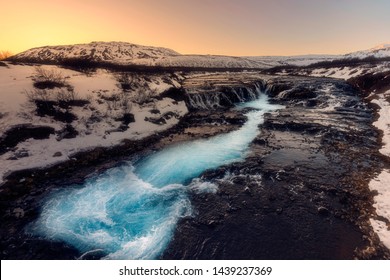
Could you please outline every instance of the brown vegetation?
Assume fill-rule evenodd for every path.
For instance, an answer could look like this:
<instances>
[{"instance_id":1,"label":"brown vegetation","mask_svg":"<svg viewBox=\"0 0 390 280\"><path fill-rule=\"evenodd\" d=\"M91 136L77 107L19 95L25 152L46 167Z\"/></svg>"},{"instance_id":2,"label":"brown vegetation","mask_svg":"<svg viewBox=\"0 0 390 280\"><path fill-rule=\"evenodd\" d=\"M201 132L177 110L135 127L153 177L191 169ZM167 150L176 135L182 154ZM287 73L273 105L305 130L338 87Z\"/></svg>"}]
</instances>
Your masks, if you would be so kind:
<instances>
[{"instance_id":1,"label":"brown vegetation","mask_svg":"<svg viewBox=\"0 0 390 280\"><path fill-rule=\"evenodd\" d=\"M12 56L12 53L9 51L0 51L0 61L3 60L7 59L7 58Z\"/></svg>"}]
</instances>

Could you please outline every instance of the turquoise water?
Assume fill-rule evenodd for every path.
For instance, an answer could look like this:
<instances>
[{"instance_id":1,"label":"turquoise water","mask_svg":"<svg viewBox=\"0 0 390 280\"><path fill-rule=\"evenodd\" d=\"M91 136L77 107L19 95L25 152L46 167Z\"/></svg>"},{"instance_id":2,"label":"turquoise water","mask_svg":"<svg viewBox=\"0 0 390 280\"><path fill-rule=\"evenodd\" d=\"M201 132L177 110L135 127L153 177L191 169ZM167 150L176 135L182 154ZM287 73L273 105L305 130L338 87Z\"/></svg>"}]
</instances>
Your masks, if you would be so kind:
<instances>
[{"instance_id":1,"label":"turquoise water","mask_svg":"<svg viewBox=\"0 0 390 280\"><path fill-rule=\"evenodd\" d=\"M269 104L266 96L262 93L259 99L237 105L237 109L250 107L256 109L247 112L248 121L238 130L206 139L188 142L169 147L148 156L136 162L130 162L111 169L86 181L82 187L69 186L66 190L55 193L47 201L37 222L33 224L31 228L34 233L49 239L60 240L70 244L80 250L81 254L91 251L100 250L105 253L107 259L155 259L162 253L172 237L177 223L180 218L192 215L191 205L188 196L188 191L203 192L216 192L216 185L196 179L203 171L244 159L247 153L249 145L258 133L258 125L262 123L264 113L281 107Z\"/></svg>"}]
</instances>

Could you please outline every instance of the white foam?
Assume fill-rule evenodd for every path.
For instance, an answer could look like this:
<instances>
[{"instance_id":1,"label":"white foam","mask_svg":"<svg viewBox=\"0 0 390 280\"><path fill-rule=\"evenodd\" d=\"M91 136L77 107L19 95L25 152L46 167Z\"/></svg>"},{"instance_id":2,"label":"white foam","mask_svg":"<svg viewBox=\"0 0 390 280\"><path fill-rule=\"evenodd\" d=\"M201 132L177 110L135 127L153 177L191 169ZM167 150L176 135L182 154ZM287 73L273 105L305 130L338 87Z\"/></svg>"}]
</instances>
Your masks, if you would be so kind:
<instances>
[{"instance_id":1,"label":"white foam","mask_svg":"<svg viewBox=\"0 0 390 280\"><path fill-rule=\"evenodd\" d=\"M189 186L190 190L191 190L198 194L203 193L213 193L213 194L217 193L218 189L218 186L215 184L210 182L199 180L201 179L195 178Z\"/></svg>"},{"instance_id":2,"label":"white foam","mask_svg":"<svg viewBox=\"0 0 390 280\"><path fill-rule=\"evenodd\" d=\"M179 184L167 186L157 189L139 179L133 172L134 168L130 165L125 165L108 171L100 176L87 182L84 187L72 189L53 194L46 204L38 221L31 226L30 230L47 238L68 242L83 252L101 248L108 254L107 258L122 259L155 259L170 240L177 222L180 217L191 215L191 207L186 195L186 188Z\"/></svg>"}]
</instances>

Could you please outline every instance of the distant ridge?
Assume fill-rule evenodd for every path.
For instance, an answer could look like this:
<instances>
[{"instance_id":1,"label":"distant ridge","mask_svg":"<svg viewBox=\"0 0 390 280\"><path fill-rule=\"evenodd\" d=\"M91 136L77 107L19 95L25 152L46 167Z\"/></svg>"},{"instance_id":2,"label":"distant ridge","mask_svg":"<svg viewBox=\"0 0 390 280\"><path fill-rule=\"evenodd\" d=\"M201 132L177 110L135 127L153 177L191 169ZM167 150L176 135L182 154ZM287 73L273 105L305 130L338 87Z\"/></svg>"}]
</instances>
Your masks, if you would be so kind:
<instances>
[{"instance_id":1,"label":"distant ridge","mask_svg":"<svg viewBox=\"0 0 390 280\"><path fill-rule=\"evenodd\" d=\"M7 59L11 61L26 63L59 64L79 63L87 65L145 66L150 67L195 68L220 69L263 69L275 66L285 66L290 65L301 66L305 66L316 63L335 60L352 59L362 59L373 57L380 59L383 58L390 58L390 43L385 43L367 50L359 51L343 55L312 55L290 56L262 56L240 57L216 55L183 55L169 48L146 46L123 42L92 42L87 44L48 46L33 48Z\"/></svg>"},{"instance_id":2,"label":"distant ridge","mask_svg":"<svg viewBox=\"0 0 390 280\"><path fill-rule=\"evenodd\" d=\"M346 58L361 58L372 57L379 58L390 57L390 43L385 43L376 46L367 50L364 50L350 53L345 55Z\"/></svg>"}]
</instances>

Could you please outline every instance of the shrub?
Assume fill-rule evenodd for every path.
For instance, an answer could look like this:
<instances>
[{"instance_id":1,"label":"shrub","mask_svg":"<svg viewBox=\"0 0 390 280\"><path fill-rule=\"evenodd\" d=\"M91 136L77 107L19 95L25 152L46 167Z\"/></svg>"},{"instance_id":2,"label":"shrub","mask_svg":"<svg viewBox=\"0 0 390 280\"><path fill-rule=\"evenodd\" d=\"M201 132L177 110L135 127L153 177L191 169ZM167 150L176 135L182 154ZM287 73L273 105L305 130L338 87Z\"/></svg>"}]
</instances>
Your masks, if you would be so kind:
<instances>
[{"instance_id":1,"label":"shrub","mask_svg":"<svg viewBox=\"0 0 390 280\"><path fill-rule=\"evenodd\" d=\"M35 68L34 84L34 88L35 87L39 89L49 89L67 87L70 91L72 88L70 85L66 83L66 78L62 73L62 72L56 69L46 69L39 66Z\"/></svg>"},{"instance_id":2,"label":"shrub","mask_svg":"<svg viewBox=\"0 0 390 280\"><path fill-rule=\"evenodd\" d=\"M129 91L133 89L135 82L135 78L133 73L125 72L117 74L116 73L115 77L118 82L118 87L122 89L124 91Z\"/></svg>"},{"instance_id":3,"label":"shrub","mask_svg":"<svg viewBox=\"0 0 390 280\"><path fill-rule=\"evenodd\" d=\"M78 100L78 94L73 90L63 89L55 90L57 91L42 89L33 89L35 90L28 91L24 91L29 101L33 102L38 101L46 102L47 101L51 101L57 103L74 103L74 101Z\"/></svg>"},{"instance_id":4,"label":"shrub","mask_svg":"<svg viewBox=\"0 0 390 280\"><path fill-rule=\"evenodd\" d=\"M0 51L0 61L3 60L4 60L12 56L12 53L9 51Z\"/></svg>"},{"instance_id":5,"label":"shrub","mask_svg":"<svg viewBox=\"0 0 390 280\"><path fill-rule=\"evenodd\" d=\"M132 99L133 99L134 102L141 105L147 103L151 102L157 91L149 89L144 89L146 90L141 90L135 93L135 94Z\"/></svg>"},{"instance_id":6,"label":"shrub","mask_svg":"<svg viewBox=\"0 0 390 280\"><path fill-rule=\"evenodd\" d=\"M123 109L124 114L129 114L132 110L132 108L133 104L128 96L124 96L121 100L121 105Z\"/></svg>"},{"instance_id":7,"label":"shrub","mask_svg":"<svg viewBox=\"0 0 390 280\"><path fill-rule=\"evenodd\" d=\"M71 107L76 106L83 106L91 102L87 101L88 100L78 99L77 93L72 90L62 89L55 90L37 89L32 90L23 92L26 94L29 101L35 104L36 108L36 114L39 116L50 116L58 121L70 123L78 118L71 112Z\"/></svg>"}]
</instances>

